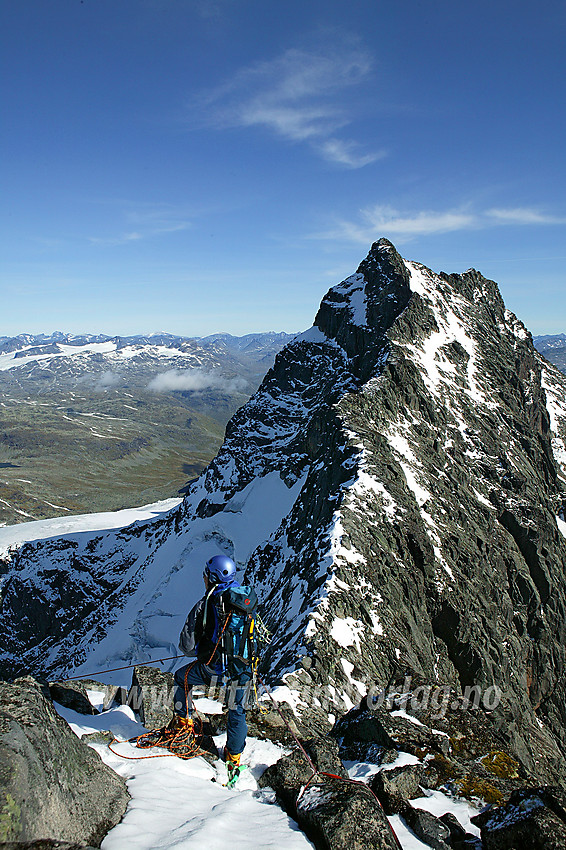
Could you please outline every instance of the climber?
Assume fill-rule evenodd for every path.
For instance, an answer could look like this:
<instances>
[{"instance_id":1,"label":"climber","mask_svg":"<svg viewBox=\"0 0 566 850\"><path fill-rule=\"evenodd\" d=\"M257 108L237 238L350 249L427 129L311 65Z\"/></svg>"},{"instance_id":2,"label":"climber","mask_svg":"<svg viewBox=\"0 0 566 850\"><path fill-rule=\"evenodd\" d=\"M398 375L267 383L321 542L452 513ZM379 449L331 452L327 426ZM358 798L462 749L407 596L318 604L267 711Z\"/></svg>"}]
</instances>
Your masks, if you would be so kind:
<instances>
[{"instance_id":1,"label":"climber","mask_svg":"<svg viewBox=\"0 0 566 850\"><path fill-rule=\"evenodd\" d=\"M179 639L179 647L184 654L195 659L191 663L183 666L175 672L175 683L173 728L181 732L194 733L192 690L194 685L214 686L226 673L229 679L228 697L227 740L223 755L228 769L228 785L235 781L239 775L241 754L245 745L247 730L245 703L252 675L252 645L249 632L253 632L253 619L251 615L257 603L257 598L252 588L243 588L235 579L236 565L232 559L224 555L215 555L207 561L203 575L206 593L189 612Z\"/></svg>"}]
</instances>

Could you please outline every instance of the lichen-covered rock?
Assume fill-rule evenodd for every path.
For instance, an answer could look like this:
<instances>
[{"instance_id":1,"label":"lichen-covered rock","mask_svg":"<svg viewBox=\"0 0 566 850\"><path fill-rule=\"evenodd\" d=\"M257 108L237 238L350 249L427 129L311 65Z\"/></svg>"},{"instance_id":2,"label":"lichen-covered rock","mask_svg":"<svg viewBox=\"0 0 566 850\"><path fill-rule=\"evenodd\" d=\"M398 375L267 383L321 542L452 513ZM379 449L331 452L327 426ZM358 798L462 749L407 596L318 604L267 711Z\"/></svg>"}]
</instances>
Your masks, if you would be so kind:
<instances>
[{"instance_id":1,"label":"lichen-covered rock","mask_svg":"<svg viewBox=\"0 0 566 850\"><path fill-rule=\"evenodd\" d=\"M351 783L340 759L336 742L331 738L314 738L302 742L317 772L313 775L313 768L301 750L297 748L268 768L259 779L260 787L270 787L275 791L278 801L298 823L319 850L367 850L377 848L384 850L396 850L396 845L382 809L370 790L359 783Z\"/></svg>"},{"instance_id":2,"label":"lichen-covered rock","mask_svg":"<svg viewBox=\"0 0 566 850\"><path fill-rule=\"evenodd\" d=\"M48 839L98 846L105 834L121 820L129 799L124 780L102 763L98 755L75 736L64 720L57 715L46 689L29 676L11 684L0 682L0 836L3 841L29 841Z\"/></svg>"},{"instance_id":3,"label":"lichen-covered rock","mask_svg":"<svg viewBox=\"0 0 566 850\"><path fill-rule=\"evenodd\" d=\"M399 850L384 812L367 788L359 784L345 783L329 780L309 786L299 799L297 805L297 819L300 826L318 850Z\"/></svg>"},{"instance_id":4,"label":"lichen-covered rock","mask_svg":"<svg viewBox=\"0 0 566 850\"><path fill-rule=\"evenodd\" d=\"M519 847L523 850L562 850L566 845L566 792L560 788L547 786L524 789L514 792L504 805L492 808L472 818L473 822L481 828L481 837L485 850L515 850Z\"/></svg>"}]
</instances>

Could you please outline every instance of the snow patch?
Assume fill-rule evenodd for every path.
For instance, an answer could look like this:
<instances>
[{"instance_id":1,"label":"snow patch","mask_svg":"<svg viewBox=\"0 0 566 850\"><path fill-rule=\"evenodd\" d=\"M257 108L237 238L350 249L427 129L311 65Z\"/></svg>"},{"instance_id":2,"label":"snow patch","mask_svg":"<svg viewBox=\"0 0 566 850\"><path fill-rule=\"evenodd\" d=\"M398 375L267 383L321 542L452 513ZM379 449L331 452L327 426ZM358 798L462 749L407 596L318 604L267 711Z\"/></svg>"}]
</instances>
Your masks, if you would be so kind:
<instances>
[{"instance_id":1,"label":"snow patch","mask_svg":"<svg viewBox=\"0 0 566 850\"><path fill-rule=\"evenodd\" d=\"M360 641L360 636L364 630L364 625L360 621L350 617L343 618L335 617L330 630L330 635L338 644L344 648L351 646L356 646L358 652L361 652Z\"/></svg>"}]
</instances>

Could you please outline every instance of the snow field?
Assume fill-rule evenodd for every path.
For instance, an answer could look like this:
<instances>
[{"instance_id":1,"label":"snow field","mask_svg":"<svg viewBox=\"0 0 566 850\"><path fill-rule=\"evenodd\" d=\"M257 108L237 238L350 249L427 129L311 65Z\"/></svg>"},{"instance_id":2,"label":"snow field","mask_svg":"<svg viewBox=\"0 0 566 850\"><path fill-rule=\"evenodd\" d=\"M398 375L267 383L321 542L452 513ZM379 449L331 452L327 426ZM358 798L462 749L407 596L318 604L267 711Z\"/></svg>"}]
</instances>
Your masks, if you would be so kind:
<instances>
[{"instance_id":1,"label":"snow field","mask_svg":"<svg viewBox=\"0 0 566 850\"><path fill-rule=\"evenodd\" d=\"M411 277L410 286L412 291L417 293L432 305L439 330L433 333L419 346L404 344L403 348L417 358L417 365L422 366L421 375L427 387L434 397L441 395L441 385L450 384L457 369L440 350L452 342L458 342L465 350L469 356L467 367L467 379L468 387L465 391L472 401L489 406L495 406L485 396L478 386L476 378L478 371L476 360L476 343L466 332L465 322L454 311L459 307L466 310L465 299L452 296L453 310L446 310L446 302L438 290L437 282L429 277L428 271L416 264L404 261Z\"/></svg>"},{"instance_id":2,"label":"snow field","mask_svg":"<svg viewBox=\"0 0 566 850\"><path fill-rule=\"evenodd\" d=\"M202 850L229 850L238 843L251 850L274 849L302 850L313 846L290 818L276 805L273 791L258 789L257 780L268 766L276 761L287 751L271 742L249 738L242 759L250 767L242 776L236 789L225 788L226 768L220 760L213 766L201 758L182 760L157 748L141 751L126 740L146 732L129 707L120 706L90 717L56 705L58 712L69 724L78 738L93 731L110 730L122 743L112 745L116 751L136 760L121 758L104 745L95 743L89 744L108 766L126 779L131 799L122 822L109 832L102 844L102 850ZM202 711L221 711L221 706L206 699L195 699L195 706ZM225 744L225 734L214 739L220 750ZM93 703L98 707L100 703L100 693L92 690ZM162 751L163 757L139 759L140 755L158 755Z\"/></svg>"},{"instance_id":3,"label":"snow field","mask_svg":"<svg viewBox=\"0 0 566 850\"><path fill-rule=\"evenodd\" d=\"M116 511L67 516L29 522L0 528L0 556L7 554L10 547L23 545L24 543L88 531L106 531L127 526L137 521L142 521L153 519L166 513L179 505L182 499L174 498L144 506Z\"/></svg>"},{"instance_id":4,"label":"snow field","mask_svg":"<svg viewBox=\"0 0 566 850\"><path fill-rule=\"evenodd\" d=\"M158 748L143 751L142 755L156 758L139 758L140 750L126 740L148 731L137 721L131 707L117 706L97 715L85 716L56 704L57 710L78 737L97 731L108 730L121 742L112 748L133 760L119 757L103 744L89 743L107 765L125 779L132 799L121 822L108 833L101 846L101 850L201 850L231 850L236 843L252 850L301 850L314 847L294 822L278 807L272 789L258 789L257 780L269 765L273 764L288 750L269 741L248 738L242 761L249 766L234 789L222 787L226 779L226 767L219 759L213 766L201 758L182 760ZM479 836L479 831L469 820L477 809L462 801L454 800L439 791L431 791L411 803L438 816L450 810L469 832ZM401 751L395 762L382 766L360 762L344 762L350 778L367 783L378 772L421 762L414 756ZM404 850L431 850L406 827L400 816L390 816L389 820ZM217 713L222 710L221 704L204 697L195 699L196 708L201 712ZM92 704L101 709L101 691L87 691ZM293 702L292 695L279 688L278 699ZM224 734L213 738L220 752L225 743ZM343 661L346 672L349 664Z\"/></svg>"}]
</instances>

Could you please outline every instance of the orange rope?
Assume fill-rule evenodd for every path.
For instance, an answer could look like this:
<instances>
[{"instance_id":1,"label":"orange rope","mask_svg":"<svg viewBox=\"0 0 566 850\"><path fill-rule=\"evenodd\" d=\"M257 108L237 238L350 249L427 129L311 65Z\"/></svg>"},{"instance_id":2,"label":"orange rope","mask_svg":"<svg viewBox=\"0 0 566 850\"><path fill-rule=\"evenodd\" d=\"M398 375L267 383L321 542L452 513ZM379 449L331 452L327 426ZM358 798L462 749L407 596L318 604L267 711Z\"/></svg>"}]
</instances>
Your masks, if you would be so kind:
<instances>
[{"instance_id":1,"label":"orange rope","mask_svg":"<svg viewBox=\"0 0 566 850\"><path fill-rule=\"evenodd\" d=\"M127 756L116 751L111 745L118 743L124 743L115 738L107 745L112 753L124 759L134 760L174 756L184 759L190 759L206 753L198 744L198 739L202 737L202 722L199 717L200 729L197 733L194 729L190 732L185 729L180 729L176 732L166 729L152 730L134 738L128 739L129 743L135 742L135 746L141 749L147 749L160 746L170 750L168 753L139 756ZM184 683L186 707L186 718L189 719L188 675L198 661L196 657L193 662L187 666L184 678ZM222 639L232 615L228 613L218 638L206 665L211 663ZM151 738L158 735L157 741Z\"/></svg>"}]
</instances>

